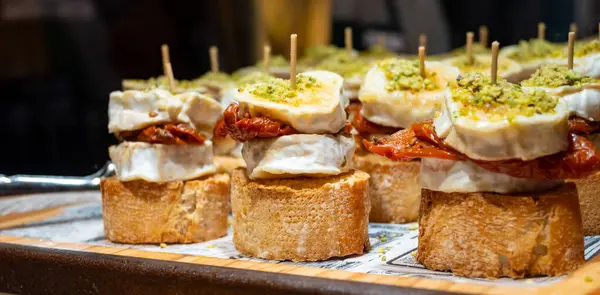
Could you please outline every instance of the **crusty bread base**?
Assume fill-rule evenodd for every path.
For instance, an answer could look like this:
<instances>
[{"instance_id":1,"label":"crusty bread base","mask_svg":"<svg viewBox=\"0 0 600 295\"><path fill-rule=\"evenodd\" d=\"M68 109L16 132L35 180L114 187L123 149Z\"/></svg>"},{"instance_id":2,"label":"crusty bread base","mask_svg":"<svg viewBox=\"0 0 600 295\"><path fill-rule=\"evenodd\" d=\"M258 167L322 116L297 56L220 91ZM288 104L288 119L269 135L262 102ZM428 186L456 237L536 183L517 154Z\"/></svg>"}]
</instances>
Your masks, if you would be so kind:
<instances>
[{"instance_id":1,"label":"crusty bread base","mask_svg":"<svg viewBox=\"0 0 600 295\"><path fill-rule=\"evenodd\" d=\"M406 223L418 220L421 190L419 178L420 161L411 161L405 162L397 161L393 161L381 156L374 154L367 154L363 155L355 154L354 159L354 168L366 172L370 175L369 188L369 194L371 201L371 212L369 218L370 222L397 223Z\"/></svg>"},{"instance_id":2,"label":"crusty bread base","mask_svg":"<svg viewBox=\"0 0 600 295\"><path fill-rule=\"evenodd\" d=\"M246 167L246 165L244 161L241 157L227 156L215 156L213 157L214 161L215 165L216 165L217 173L226 173L230 175L232 174L233 170L239 167Z\"/></svg>"},{"instance_id":3,"label":"crusty bread base","mask_svg":"<svg viewBox=\"0 0 600 295\"><path fill-rule=\"evenodd\" d=\"M368 233L368 219L370 203L367 193L369 175L360 171L353 171L341 175L319 178L306 178L302 177L289 179L251 180L247 177L246 170L241 167L233 171L232 182L233 240L235 247L242 253L255 257L274 260L312 261L363 253L370 248Z\"/></svg>"},{"instance_id":4,"label":"crusty bread base","mask_svg":"<svg viewBox=\"0 0 600 295\"><path fill-rule=\"evenodd\" d=\"M579 205L575 185L569 182L554 190L538 194L504 195L493 193L446 193L422 189L417 260L429 269L444 271L451 270L456 276L498 278L503 277L519 278L540 275L557 276L573 271L584 263L584 244Z\"/></svg>"},{"instance_id":5,"label":"crusty bread base","mask_svg":"<svg viewBox=\"0 0 600 295\"><path fill-rule=\"evenodd\" d=\"M576 184L579 195L579 200L583 224L583 231L584 235L600 235L600 171L581 179L569 180Z\"/></svg>"},{"instance_id":6,"label":"crusty bread base","mask_svg":"<svg viewBox=\"0 0 600 295\"><path fill-rule=\"evenodd\" d=\"M227 219L229 208L229 176L225 174L217 174L194 180L159 183L146 182L141 180L124 182L111 178L101 180L101 187L103 207L104 230L106 238L113 242L133 244L146 243L189 243L205 241L221 237L227 235Z\"/></svg>"}]
</instances>

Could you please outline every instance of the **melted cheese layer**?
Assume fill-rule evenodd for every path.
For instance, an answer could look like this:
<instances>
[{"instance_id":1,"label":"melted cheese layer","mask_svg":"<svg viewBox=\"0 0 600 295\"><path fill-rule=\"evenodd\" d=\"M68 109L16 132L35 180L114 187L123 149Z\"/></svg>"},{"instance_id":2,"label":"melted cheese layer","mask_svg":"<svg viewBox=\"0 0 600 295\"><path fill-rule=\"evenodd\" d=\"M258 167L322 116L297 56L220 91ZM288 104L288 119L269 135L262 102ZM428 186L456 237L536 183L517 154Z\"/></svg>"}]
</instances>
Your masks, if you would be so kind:
<instances>
[{"instance_id":1,"label":"melted cheese layer","mask_svg":"<svg viewBox=\"0 0 600 295\"><path fill-rule=\"evenodd\" d=\"M311 176L315 177L327 175L337 175L349 171L351 167L351 162L355 149L355 142L350 136L336 135L297 134L265 139L256 139L243 143L242 155L247 165L248 174L251 179L261 179L284 178L303 176Z\"/></svg>"},{"instance_id":2,"label":"melted cheese layer","mask_svg":"<svg viewBox=\"0 0 600 295\"><path fill-rule=\"evenodd\" d=\"M533 89L537 89L545 91L552 95L560 97L567 102L570 113L579 117L592 121L600 121L600 83L595 83L593 84L587 84L579 87L569 86L563 86L554 88L542 87L524 87L522 88L528 91L533 91Z\"/></svg>"},{"instance_id":3,"label":"melted cheese layer","mask_svg":"<svg viewBox=\"0 0 600 295\"><path fill-rule=\"evenodd\" d=\"M152 144L141 142L124 142L118 145L109 147L109 154L111 161L115 164L117 177L120 181L143 180L151 182L161 182L192 179L211 174L216 173L216 168L213 162L212 144L211 141L207 141L202 145L174 145Z\"/></svg>"},{"instance_id":4,"label":"melted cheese layer","mask_svg":"<svg viewBox=\"0 0 600 295\"><path fill-rule=\"evenodd\" d=\"M505 174L490 172L468 161L458 161L429 158L425 158L421 160L420 176L421 185L425 188L436 191L440 191L449 193L456 192L464 193L479 192L511 193L534 192L545 191L560 184L562 180L534 180L512 177Z\"/></svg>"},{"instance_id":5,"label":"melted cheese layer","mask_svg":"<svg viewBox=\"0 0 600 295\"><path fill-rule=\"evenodd\" d=\"M171 123L187 123L198 131L202 133L209 138L212 138L212 131L216 122L222 113L219 103L204 95L194 92L190 92L174 95L167 91L160 89L154 89L149 91L128 90L123 92L119 91L112 92L110 95L108 115L109 115L109 121L108 128L110 133L139 130L152 125Z\"/></svg>"},{"instance_id":6,"label":"melted cheese layer","mask_svg":"<svg viewBox=\"0 0 600 295\"><path fill-rule=\"evenodd\" d=\"M491 161L513 159L529 160L548 155L554 154L567 149L568 145L568 119L569 115L568 106L565 101L559 100L554 114L536 114L530 117L518 115L511 123L507 120L492 122L484 119L476 120L461 116L452 116L460 113L460 104L453 101L451 91L447 88L445 101L440 116L434 119L434 124L437 135L453 148L472 159Z\"/></svg>"},{"instance_id":7,"label":"melted cheese layer","mask_svg":"<svg viewBox=\"0 0 600 295\"><path fill-rule=\"evenodd\" d=\"M444 87L448 81L455 80L459 73L457 68L438 62L426 62L426 68L430 71L435 71L441 78L444 83L440 85L441 89L434 91L423 91L414 93L409 91L398 91L388 92L385 88L388 82L383 70L378 67L374 67L369 70L359 91L359 99L362 103L362 107L361 114L370 121L377 124L390 127L403 128L407 128L414 123L433 118L436 112L440 109L444 96Z\"/></svg>"},{"instance_id":8,"label":"melted cheese layer","mask_svg":"<svg viewBox=\"0 0 600 295\"><path fill-rule=\"evenodd\" d=\"M333 134L338 132L344 127L346 120L346 114L345 109L349 103L347 98L342 95L343 83L343 78L337 74L326 71L309 71L301 74L316 78L317 82L324 86L314 92L298 92L298 96L302 101L298 106L274 102L266 99L258 98L246 91L236 93L235 100L239 102L240 110L248 110L251 116L265 116L285 123L291 126L298 131L304 133L329 133Z\"/></svg>"}]
</instances>

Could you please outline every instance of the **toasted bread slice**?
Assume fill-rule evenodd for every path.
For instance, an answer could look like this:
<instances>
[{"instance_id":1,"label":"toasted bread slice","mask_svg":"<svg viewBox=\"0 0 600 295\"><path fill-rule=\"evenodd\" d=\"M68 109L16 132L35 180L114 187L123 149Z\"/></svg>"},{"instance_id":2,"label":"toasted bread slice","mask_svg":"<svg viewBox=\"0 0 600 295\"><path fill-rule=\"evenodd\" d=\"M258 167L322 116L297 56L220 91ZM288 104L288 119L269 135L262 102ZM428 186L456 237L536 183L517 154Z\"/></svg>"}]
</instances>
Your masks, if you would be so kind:
<instances>
[{"instance_id":1,"label":"toasted bread slice","mask_svg":"<svg viewBox=\"0 0 600 295\"><path fill-rule=\"evenodd\" d=\"M539 275L556 276L574 271L584 263L584 244L581 219L576 187L571 183L566 183L556 189L541 193L506 195L494 193L447 193L422 189L417 260L430 270L451 271L457 276L496 278L503 277L520 278Z\"/></svg>"},{"instance_id":2,"label":"toasted bread slice","mask_svg":"<svg viewBox=\"0 0 600 295\"><path fill-rule=\"evenodd\" d=\"M353 171L339 175L319 178L307 178L303 177L287 179L249 180L245 169L239 168L233 171L232 182L233 241L236 248L242 253L255 257L274 260L312 261L363 253L370 248L368 233L368 219L370 208L370 201L368 197L368 174L360 171Z\"/></svg>"},{"instance_id":3,"label":"toasted bread slice","mask_svg":"<svg viewBox=\"0 0 600 295\"><path fill-rule=\"evenodd\" d=\"M381 156L374 154L355 154L354 159L354 165L355 169L366 172L370 175L369 188L369 196L371 200L371 212L369 218L370 222L395 223L406 223L418 220L421 190L421 186L419 182L419 175L420 161L411 161L405 162L393 161Z\"/></svg>"},{"instance_id":4,"label":"toasted bread slice","mask_svg":"<svg viewBox=\"0 0 600 295\"><path fill-rule=\"evenodd\" d=\"M229 210L229 176L225 174L216 174L211 176L187 181L173 181L161 183L146 182L142 180L122 182L112 178L105 179L101 181L105 237L112 242L133 244L148 243L188 243L199 242L218 238L227 235L227 218Z\"/></svg>"},{"instance_id":5,"label":"toasted bread slice","mask_svg":"<svg viewBox=\"0 0 600 295\"><path fill-rule=\"evenodd\" d=\"M575 180L571 180L576 184L578 193L583 225L583 232L585 236L596 235L600 235L600 210L597 209L600 208L600 172L597 172L584 178Z\"/></svg>"}]
</instances>

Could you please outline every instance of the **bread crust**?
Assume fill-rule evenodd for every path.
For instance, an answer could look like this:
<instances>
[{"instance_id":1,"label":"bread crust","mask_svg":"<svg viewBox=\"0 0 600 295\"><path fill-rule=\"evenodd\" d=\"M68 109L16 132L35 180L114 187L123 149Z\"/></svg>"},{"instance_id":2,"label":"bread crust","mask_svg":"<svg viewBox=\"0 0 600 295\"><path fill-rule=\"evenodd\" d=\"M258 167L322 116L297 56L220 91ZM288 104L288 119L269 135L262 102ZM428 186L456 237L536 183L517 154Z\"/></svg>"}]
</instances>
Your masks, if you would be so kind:
<instances>
[{"instance_id":1,"label":"bread crust","mask_svg":"<svg viewBox=\"0 0 600 295\"><path fill-rule=\"evenodd\" d=\"M397 161L393 161L381 156L374 154L355 154L354 159L354 168L365 172L370 175L369 188L369 194L371 201L371 212L369 218L371 222L394 223L404 223L416 221L418 218L421 192L421 186L419 180L420 161L411 161L405 162Z\"/></svg>"},{"instance_id":2,"label":"bread crust","mask_svg":"<svg viewBox=\"0 0 600 295\"><path fill-rule=\"evenodd\" d=\"M200 242L225 236L227 232L227 220L229 209L229 183L230 177L226 174L217 174L188 181L175 181L160 183L148 182L141 180L122 182L112 178L102 179L100 187L102 193L104 229L106 238L112 242L132 244L149 243L187 243Z\"/></svg>"},{"instance_id":3,"label":"bread crust","mask_svg":"<svg viewBox=\"0 0 600 295\"><path fill-rule=\"evenodd\" d=\"M217 173L226 173L230 175L232 174L233 170L239 167L246 167L246 165L244 161L241 157L229 156L215 156L213 157L214 161L215 165L216 165Z\"/></svg>"},{"instance_id":4,"label":"bread crust","mask_svg":"<svg viewBox=\"0 0 600 295\"><path fill-rule=\"evenodd\" d=\"M360 171L353 171L336 176L317 178L308 178L302 177L289 179L249 180L245 169L239 168L233 171L232 182L233 241L237 250L250 256L273 260L310 261L317 261L331 258L363 253L370 248L368 233L368 219L370 207L370 201L368 197L368 174Z\"/></svg>"},{"instance_id":5,"label":"bread crust","mask_svg":"<svg viewBox=\"0 0 600 295\"><path fill-rule=\"evenodd\" d=\"M600 172L596 172L584 178L573 180L569 180L576 184L579 195L579 200L581 211L583 226L583 232L585 236L600 235L600 210L597 209L600 208Z\"/></svg>"},{"instance_id":6,"label":"bread crust","mask_svg":"<svg viewBox=\"0 0 600 295\"><path fill-rule=\"evenodd\" d=\"M457 276L495 278L504 277L519 278L538 275L557 276L574 271L584 263L584 244L577 192L574 184L566 183L556 189L544 193L513 195L503 195L495 193L447 193L422 189L417 260L430 270L451 271Z\"/></svg>"}]
</instances>

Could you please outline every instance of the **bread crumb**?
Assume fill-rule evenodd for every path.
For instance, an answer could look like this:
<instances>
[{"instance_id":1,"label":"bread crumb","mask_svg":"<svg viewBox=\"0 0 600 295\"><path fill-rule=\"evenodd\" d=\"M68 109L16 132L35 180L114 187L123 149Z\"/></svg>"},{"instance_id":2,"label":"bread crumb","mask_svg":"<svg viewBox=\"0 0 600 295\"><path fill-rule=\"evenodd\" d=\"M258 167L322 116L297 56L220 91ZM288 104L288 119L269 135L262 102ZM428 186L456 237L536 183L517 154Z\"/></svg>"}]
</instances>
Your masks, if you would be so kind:
<instances>
[{"instance_id":1,"label":"bread crumb","mask_svg":"<svg viewBox=\"0 0 600 295\"><path fill-rule=\"evenodd\" d=\"M417 224L413 224L409 226L408 229L411 230L416 230L418 228Z\"/></svg>"},{"instance_id":2,"label":"bread crumb","mask_svg":"<svg viewBox=\"0 0 600 295\"><path fill-rule=\"evenodd\" d=\"M214 248L214 244L206 244L206 248Z\"/></svg>"},{"instance_id":3,"label":"bread crumb","mask_svg":"<svg viewBox=\"0 0 600 295\"><path fill-rule=\"evenodd\" d=\"M164 243L160 243L160 248L166 248L167 246L168 245Z\"/></svg>"},{"instance_id":4,"label":"bread crumb","mask_svg":"<svg viewBox=\"0 0 600 295\"><path fill-rule=\"evenodd\" d=\"M593 281L592 277L588 276L585 276L584 279L585 282L592 282Z\"/></svg>"}]
</instances>

